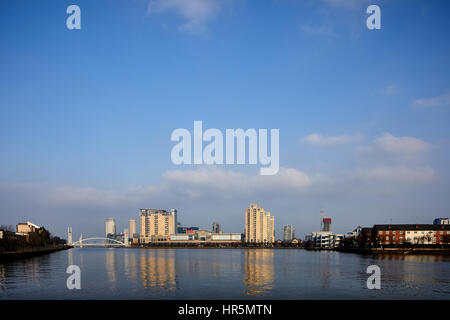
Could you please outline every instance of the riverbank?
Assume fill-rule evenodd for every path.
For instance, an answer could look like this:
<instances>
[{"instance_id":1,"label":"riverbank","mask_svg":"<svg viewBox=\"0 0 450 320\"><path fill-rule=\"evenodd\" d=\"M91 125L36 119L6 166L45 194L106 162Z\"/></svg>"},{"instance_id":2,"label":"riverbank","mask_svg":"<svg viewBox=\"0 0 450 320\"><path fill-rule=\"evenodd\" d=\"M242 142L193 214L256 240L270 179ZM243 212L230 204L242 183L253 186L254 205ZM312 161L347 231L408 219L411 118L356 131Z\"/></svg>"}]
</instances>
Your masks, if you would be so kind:
<instances>
[{"instance_id":1,"label":"riverbank","mask_svg":"<svg viewBox=\"0 0 450 320\"><path fill-rule=\"evenodd\" d=\"M136 246L131 246L127 248L151 249L306 249L303 247L295 247L271 246L267 245L255 246L233 245L234 246L208 245L195 244L183 245L179 244L179 245L156 244L152 245Z\"/></svg>"},{"instance_id":2,"label":"riverbank","mask_svg":"<svg viewBox=\"0 0 450 320\"><path fill-rule=\"evenodd\" d=\"M18 260L20 259L24 259L51 253L72 248L73 247L65 245L61 245L59 246L46 247L32 248L27 248L19 251L9 252L0 252L0 262Z\"/></svg>"},{"instance_id":3,"label":"riverbank","mask_svg":"<svg viewBox=\"0 0 450 320\"><path fill-rule=\"evenodd\" d=\"M355 253L366 254L392 254L413 255L417 254L424 255L450 255L450 248L337 248L336 251L341 252Z\"/></svg>"}]
</instances>

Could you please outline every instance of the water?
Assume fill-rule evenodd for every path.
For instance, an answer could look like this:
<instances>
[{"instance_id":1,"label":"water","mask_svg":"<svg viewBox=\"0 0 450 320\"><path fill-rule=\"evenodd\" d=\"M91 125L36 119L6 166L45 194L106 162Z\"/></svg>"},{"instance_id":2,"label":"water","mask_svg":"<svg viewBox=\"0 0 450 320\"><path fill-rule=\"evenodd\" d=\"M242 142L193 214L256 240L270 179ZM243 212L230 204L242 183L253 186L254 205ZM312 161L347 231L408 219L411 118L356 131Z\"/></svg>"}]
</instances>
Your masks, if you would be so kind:
<instances>
[{"instance_id":1,"label":"water","mask_svg":"<svg viewBox=\"0 0 450 320\"><path fill-rule=\"evenodd\" d=\"M373 256L323 251L317 252L303 250L239 249L145 249L123 248L76 248L30 259L0 264L0 299L450 299L450 257L436 256L408 256L395 255ZM366 272L367 266L376 264L381 268L381 290L368 290L366 284L367 276ZM81 290L68 290L66 284L67 277L66 268L74 263L81 268Z\"/></svg>"}]
</instances>

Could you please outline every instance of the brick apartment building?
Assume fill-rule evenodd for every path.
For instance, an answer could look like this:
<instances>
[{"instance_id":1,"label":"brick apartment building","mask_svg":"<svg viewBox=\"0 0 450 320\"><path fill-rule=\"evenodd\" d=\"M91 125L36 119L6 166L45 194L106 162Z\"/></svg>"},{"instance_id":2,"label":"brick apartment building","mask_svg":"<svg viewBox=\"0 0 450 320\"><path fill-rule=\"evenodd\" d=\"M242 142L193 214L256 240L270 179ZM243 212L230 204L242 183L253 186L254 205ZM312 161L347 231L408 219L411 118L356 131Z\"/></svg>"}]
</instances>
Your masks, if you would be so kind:
<instances>
[{"instance_id":1,"label":"brick apartment building","mask_svg":"<svg viewBox=\"0 0 450 320\"><path fill-rule=\"evenodd\" d=\"M393 225L389 224L387 225L376 225L372 228L363 228L361 235L361 241L367 245L369 244L374 245L401 245L405 244L422 245L427 245L434 244L438 245L443 244L450 244L450 225L420 224L399 224ZM368 229L372 229L370 233Z\"/></svg>"}]
</instances>

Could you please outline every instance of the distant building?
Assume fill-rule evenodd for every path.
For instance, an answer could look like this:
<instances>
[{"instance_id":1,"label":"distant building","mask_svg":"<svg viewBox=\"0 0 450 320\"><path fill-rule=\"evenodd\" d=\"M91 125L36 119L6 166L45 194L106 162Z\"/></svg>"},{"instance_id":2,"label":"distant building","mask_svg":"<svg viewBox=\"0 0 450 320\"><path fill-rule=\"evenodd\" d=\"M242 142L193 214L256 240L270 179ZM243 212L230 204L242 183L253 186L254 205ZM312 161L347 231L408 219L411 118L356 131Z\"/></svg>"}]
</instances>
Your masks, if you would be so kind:
<instances>
[{"instance_id":1,"label":"distant building","mask_svg":"<svg viewBox=\"0 0 450 320\"><path fill-rule=\"evenodd\" d=\"M136 220L134 219L130 219L129 222L129 236L130 238L134 238L136 234Z\"/></svg>"},{"instance_id":2,"label":"distant building","mask_svg":"<svg viewBox=\"0 0 450 320\"><path fill-rule=\"evenodd\" d=\"M330 232L331 230L331 218L325 216L322 221L322 231L326 232Z\"/></svg>"},{"instance_id":3,"label":"distant building","mask_svg":"<svg viewBox=\"0 0 450 320\"><path fill-rule=\"evenodd\" d=\"M170 212L165 210L155 209L140 209L140 243L148 243L154 241L164 241L164 239L169 240L169 236L177 233L177 212L174 208Z\"/></svg>"},{"instance_id":4,"label":"distant building","mask_svg":"<svg viewBox=\"0 0 450 320\"><path fill-rule=\"evenodd\" d=\"M196 232L195 230L194 238L195 240L204 241L210 241L212 236L212 232L208 230L197 230Z\"/></svg>"},{"instance_id":5,"label":"distant building","mask_svg":"<svg viewBox=\"0 0 450 320\"><path fill-rule=\"evenodd\" d=\"M108 239L109 239L121 242L126 244L126 239L125 241L127 235L126 235L123 233L117 233L119 234L114 233L110 233L105 237ZM112 244L116 244L116 242L112 241L109 242Z\"/></svg>"},{"instance_id":6,"label":"distant building","mask_svg":"<svg viewBox=\"0 0 450 320\"><path fill-rule=\"evenodd\" d=\"M436 225L450 225L450 218L436 218L438 219L434 219L433 224Z\"/></svg>"},{"instance_id":7,"label":"distant building","mask_svg":"<svg viewBox=\"0 0 450 320\"><path fill-rule=\"evenodd\" d=\"M179 226L177 229L177 233L182 234L192 234L192 236L195 232L196 231L200 229L197 227L183 227Z\"/></svg>"},{"instance_id":8,"label":"distant building","mask_svg":"<svg viewBox=\"0 0 450 320\"><path fill-rule=\"evenodd\" d=\"M348 232L346 233L345 238L354 238L356 239L360 234L362 230L362 228L363 227L359 226L356 228L351 232Z\"/></svg>"},{"instance_id":9,"label":"distant building","mask_svg":"<svg viewBox=\"0 0 450 320\"><path fill-rule=\"evenodd\" d=\"M26 222L28 223L18 223L16 226L16 234L21 235L27 235L30 233L34 232L39 229L40 229L40 227L30 222Z\"/></svg>"},{"instance_id":10,"label":"distant building","mask_svg":"<svg viewBox=\"0 0 450 320\"><path fill-rule=\"evenodd\" d=\"M169 238L170 242L201 242L222 243L235 243L242 242L242 234L238 233L213 233L207 230L196 230L194 234L186 234L184 233L172 235Z\"/></svg>"},{"instance_id":11,"label":"distant building","mask_svg":"<svg viewBox=\"0 0 450 320\"><path fill-rule=\"evenodd\" d=\"M266 211L261 207L255 204L250 204L249 208L245 209L245 241L255 243L272 243L275 241L274 224L274 216L272 216L270 212Z\"/></svg>"},{"instance_id":12,"label":"distant building","mask_svg":"<svg viewBox=\"0 0 450 320\"><path fill-rule=\"evenodd\" d=\"M211 236L211 241L214 242L241 242L242 240L242 234L240 233L223 233L217 234L213 233Z\"/></svg>"},{"instance_id":13,"label":"distant building","mask_svg":"<svg viewBox=\"0 0 450 320\"><path fill-rule=\"evenodd\" d=\"M72 227L68 227L68 238L67 243L68 245L72 245L73 244L72 235Z\"/></svg>"},{"instance_id":14,"label":"distant building","mask_svg":"<svg viewBox=\"0 0 450 320\"><path fill-rule=\"evenodd\" d=\"M127 247L129 244L129 239L130 241L129 233L128 229L124 229L123 236L124 241L123 242Z\"/></svg>"},{"instance_id":15,"label":"distant building","mask_svg":"<svg viewBox=\"0 0 450 320\"><path fill-rule=\"evenodd\" d=\"M111 218L105 220L105 233L107 238L109 234L115 235L116 233L116 228L115 219Z\"/></svg>"},{"instance_id":16,"label":"distant building","mask_svg":"<svg viewBox=\"0 0 450 320\"><path fill-rule=\"evenodd\" d=\"M213 222L212 228L212 232L216 234L220 234L221 232L221 227L219 223L217 222Z\"/></svg>"},{"instance_id":17,"label":"distant building","mask_svg":"<svg viewBox=\"0 0 450 320\"><path fill-rule=\"evenodd\" d=\"M176 242L177 241L183 242L192 241L194 240L194 236L193 234L179 233L178 234L170 235L170 241Z\"/></svg>"},{"instance_id":18,"label":"distant building","mask_svg":"<svg viewBox=\"0 0 450 320\"><path fill-rule=\"evenodd\" d=\"M326 231L322 231L318 232L312 232L311 237L312 244L314 247L327 248L335 248L339 246L341 242L344 238L344 234L333 234L332 232Z\"/></svg>"},{"instance_id":19,"label":"distant building","mask_svg":"<svg viewBox=\"0 0 450 320\"><path fill-rule=\"evenodd\" d=\"M293 226L291 225L285 225L283 231L283 241L287 242L291 242L294 239L295 235L295 230Z\"/></svg>"}]
</instances>

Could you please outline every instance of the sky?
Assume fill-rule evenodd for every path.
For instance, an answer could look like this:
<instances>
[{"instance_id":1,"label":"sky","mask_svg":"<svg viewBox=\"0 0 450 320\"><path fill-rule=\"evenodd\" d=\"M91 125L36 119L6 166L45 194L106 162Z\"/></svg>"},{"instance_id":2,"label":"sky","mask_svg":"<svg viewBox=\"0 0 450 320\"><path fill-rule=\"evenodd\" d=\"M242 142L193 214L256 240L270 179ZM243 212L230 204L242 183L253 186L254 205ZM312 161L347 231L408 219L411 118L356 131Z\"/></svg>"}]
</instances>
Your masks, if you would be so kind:
<instances>
[{"instance_id":1,"label":"sky","mask_svg":"<svg viewBox=\"0 0 450 320\"><path fill-rule=\"evenodd\" d=\"M115 217L118 231L127 228L128 219L138 219L139 208L178 209L178 221L184 225L210 229L213 221L221 222L223 232L243 232L245 207L255 202L275 215L276 237L281 238L283 225L292 224L300 238L320 227L320 211L333 218L332 231L343 234L359 226L390 223L432 223L434 218L450 216L450 169L450 125L450 2L435 0L266 0L262 1L240 0L70 0L49 1L1 0L0 10L0 226L29 221L44 226L54 234L65 237L68 225L73 227L74 238L104 235L104 219ZM171 160L171 133L178 128L185 128L192 132L194 120L202 120L204 129L280 129L280 171L274 176L259 176L259 165L174 165ZM71 3L81 7L81 30L68 30L66 9ZM381 8L381 30L368 30L366 8L373 3Z\"/></svg>"}]
</instances>

